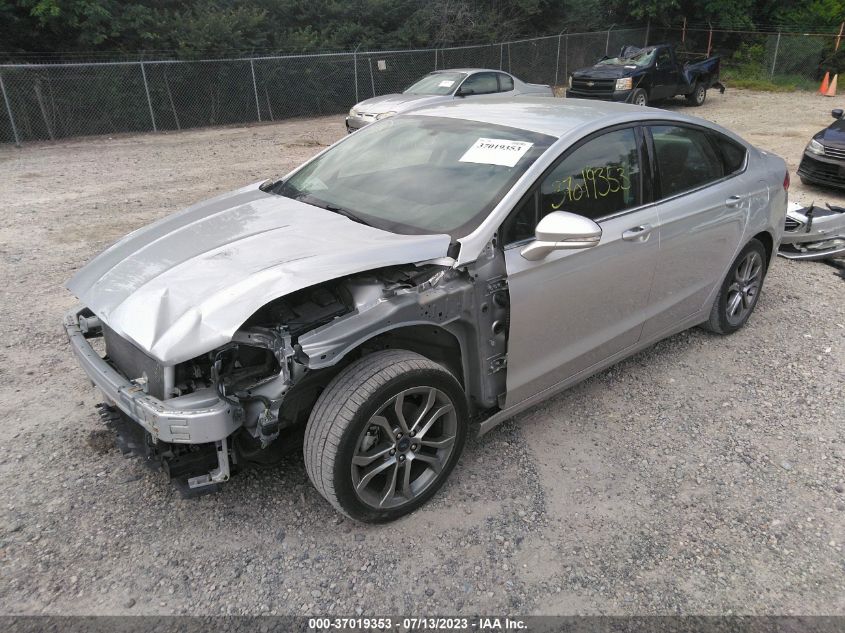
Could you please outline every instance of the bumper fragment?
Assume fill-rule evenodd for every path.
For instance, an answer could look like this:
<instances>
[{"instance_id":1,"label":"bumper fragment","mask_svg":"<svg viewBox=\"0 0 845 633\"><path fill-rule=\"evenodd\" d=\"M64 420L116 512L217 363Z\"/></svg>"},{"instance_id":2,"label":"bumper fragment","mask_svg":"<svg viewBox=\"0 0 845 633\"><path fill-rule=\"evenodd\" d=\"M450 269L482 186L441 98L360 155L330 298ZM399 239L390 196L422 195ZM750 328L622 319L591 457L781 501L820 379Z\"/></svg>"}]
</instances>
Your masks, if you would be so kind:
<instances>
[{"instance_id":1,"label":"bumper fragment","mask_svg":"<svg viewBox=\"0 0 845 633\"><path fill-rule=\"evenodd\" d=\"M220 399L212 389L203 389L182 397L160 400L145 393L142 387L125 378L95 351L86 338L80 326L80 317L84 309L80 307L68 313L64 320L64 325L73 353L89 378L111 404L117 407L131 419L142 427L157 441L186 444L199 444L224 440L242 425L242 410Z\"/></svg>"},{"instance_id":2,"label":"bumper fragment","mask_svg":"<svg viewBox=\"0 0 845 633\"><path fill-rule=\"evenodd\" d=\"M585 99L600 100L618 102L628 102L634 90L608 91L588 91L573 89L566 90L566 98Z\"/></svg>"}]
</instances>

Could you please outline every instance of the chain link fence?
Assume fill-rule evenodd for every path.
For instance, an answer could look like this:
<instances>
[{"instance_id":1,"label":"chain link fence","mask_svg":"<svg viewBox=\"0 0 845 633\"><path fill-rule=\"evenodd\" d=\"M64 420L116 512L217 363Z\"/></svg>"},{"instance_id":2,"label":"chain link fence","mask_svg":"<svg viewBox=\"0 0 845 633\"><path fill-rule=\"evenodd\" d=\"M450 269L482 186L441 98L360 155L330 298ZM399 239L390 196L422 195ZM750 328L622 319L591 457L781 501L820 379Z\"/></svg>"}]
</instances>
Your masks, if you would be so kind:
<instances>
[{"instance_id":1,"label":"chain link fence","mask_svg":"<svg viewBox=\"0 0 845 633\"><path fill-rule=\"evenodd\" d=\"M818 81L820 60L834 47L835 36L747 32L689 28L644 28L570 33L503 43L430 49L312 54L190 61L150 61L0 65L0 142L44 141L78 136L157 131L283 120L291 117L341 114L362 99L403 90L421 76L435 69L466 67L496 68L508 71L525 81L563 87L571 71L590 65L605 55L617 55L624 45L643 45L664 42L678 44L691 54L722 54L724 80L735 78L773 81L805 88Z\"/></svg>"},{"instance_id":2,"label":"chain link fence","mask_svg":"<svg viewBox=\"0 0 845 633\"><path fill-rule=\"evenodd\" d=\"M301 116L315 116L343 113L360 100L383 94L400 92L423 75L436 69L470 67L505 69L527 82L563 85L571 69L589 64L610 51L617 51L623 43L645 44L646 29L620 29L596 33L570 34L495 44L415 50L354 52L190 61L153 61L0 65L0 142L46 141L79 136L155 131L170 131L209 126L274 121Z\"/></svg>"},{"instance_id":3,"label":"chain link fence","mask_svg":"<svg viewBox=\"0 0 845 633\"><path fill-rule=\"evenodd\" d=\"M763 82L787 87L812 90L817 89L823 73L820 69L824 59L833 53L837 45L837 34L778 32L761 32L703 28L659 27L651 29L649 43L670 42L695 55L722 55L722 77L725 82L738 81Z\"/></svg>"}]
</instances>

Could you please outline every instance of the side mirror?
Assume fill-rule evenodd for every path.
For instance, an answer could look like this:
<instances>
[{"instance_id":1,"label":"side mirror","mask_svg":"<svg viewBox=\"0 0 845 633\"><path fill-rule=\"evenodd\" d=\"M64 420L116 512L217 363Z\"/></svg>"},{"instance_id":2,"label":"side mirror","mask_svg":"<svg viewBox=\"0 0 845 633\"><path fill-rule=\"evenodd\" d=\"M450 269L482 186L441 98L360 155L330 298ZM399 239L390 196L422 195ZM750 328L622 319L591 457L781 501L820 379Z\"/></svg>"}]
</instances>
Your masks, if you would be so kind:
<instances>
[{"instance_id":1,"label":"side mirror","mask_svg":"<svg viewBox=\"0 0 845 633\"><path fill-rule=\"evenodd\" d=\"M523 248L521 254L526 260L535 261L543 259L551 252L557 250L580 249L592 247L599 244L602 233L601 227L596 223L588 218L564 211L554 211L542 218L535 229L535 240Z\"/></svg>"},{"instance_id":2,"label":"side mirror","mask_svg":"<svg viewBox=\"0 0 845 633\"><path fill-rule=\"evenodd\" d=\"M833 109L831 113L832 117L835 119L841 119L843 116L843 110L841 109Z\"/></svg>"}]
</instances>

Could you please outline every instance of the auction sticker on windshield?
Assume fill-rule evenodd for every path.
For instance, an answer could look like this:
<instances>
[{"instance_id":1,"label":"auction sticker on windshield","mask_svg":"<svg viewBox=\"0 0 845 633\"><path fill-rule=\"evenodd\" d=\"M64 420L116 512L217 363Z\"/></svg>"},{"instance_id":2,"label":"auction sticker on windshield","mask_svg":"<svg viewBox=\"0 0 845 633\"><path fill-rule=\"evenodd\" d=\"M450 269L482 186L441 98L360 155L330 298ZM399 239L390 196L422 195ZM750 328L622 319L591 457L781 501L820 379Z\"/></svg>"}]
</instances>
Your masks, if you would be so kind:
<instances>
[{"instance_id":1,"label":"auction sticker on windshield","mask_svg":"<svg viewBox=\"0 0 845 633\"><path fill-rule=\"evenodd\" d=\"M443 80L439 82L438 86L440 87L444 87L448 88L452 86L455 82L454 80Z\"/></svg>"},{"instance_id":2,"label":"auction sticker on windshield","mask_svg":"<svg viewBox=\"0 0 845 633\"><path fill-rule=\"evenodd\" d=\"M463 162L498 165L510 167L514 167L519 160L534 144L529 142L499 139L479 138L459 160Z\"/></svg>"}]
</instances>

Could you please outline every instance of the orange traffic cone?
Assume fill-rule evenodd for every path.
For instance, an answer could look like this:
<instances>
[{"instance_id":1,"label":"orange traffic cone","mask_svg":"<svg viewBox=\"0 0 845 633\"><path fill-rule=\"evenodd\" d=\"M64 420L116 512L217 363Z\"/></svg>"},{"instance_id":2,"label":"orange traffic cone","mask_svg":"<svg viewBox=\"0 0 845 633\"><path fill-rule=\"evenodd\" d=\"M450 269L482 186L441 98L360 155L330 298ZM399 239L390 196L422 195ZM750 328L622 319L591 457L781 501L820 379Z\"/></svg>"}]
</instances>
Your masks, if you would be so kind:
<instances>
[{"instance_id":1,"label":"orange traffic cone","mask_svg":"<svg viewBox=\"0 0 845 633\"><path fill-rule=\"evenodd\" d=\"M824 95L827 93L829 86L829 72L826 72L825 74L819 90L819 94Z\"/></svg>"},{"instance_id":2,"label":"orange traffic cone","mask_svg":"<svg viewBox=\"0 0 845 633\"><path fill-rule=\"evenodd\" d=\"M838 75L834 75L830 83L828 90L823 95L830 97L835 97L837 89L837 81Z\"/></svg>"}]
</instances>

